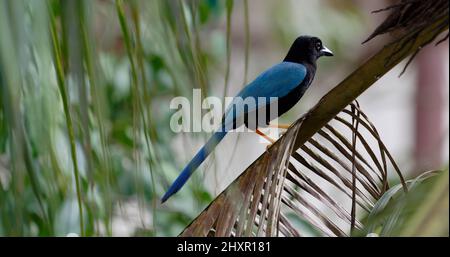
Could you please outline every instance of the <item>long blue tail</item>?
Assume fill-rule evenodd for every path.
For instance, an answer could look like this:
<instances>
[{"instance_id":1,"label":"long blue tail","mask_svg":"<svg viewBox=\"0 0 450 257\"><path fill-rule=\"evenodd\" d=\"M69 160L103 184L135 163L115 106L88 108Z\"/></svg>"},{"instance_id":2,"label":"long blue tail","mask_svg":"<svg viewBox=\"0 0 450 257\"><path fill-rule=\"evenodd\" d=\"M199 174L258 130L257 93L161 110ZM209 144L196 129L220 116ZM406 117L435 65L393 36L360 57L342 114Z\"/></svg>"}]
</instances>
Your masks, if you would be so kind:
<instances>
[{"instance_id":1,"label":"long blue tail","mask_svg":"<svg viewBox=\"0 0 450 257\"><path fill-rule=\"evenodd\" d=\"M164 195L161 200L161 203L163 203L170 197L174 194L177 193L186 182L194 171L198 168L214 149L225 136L227 133L225 129L221 129L213 134L206 144L205 144L183 170Z\"/></svg>"}]
</instances>

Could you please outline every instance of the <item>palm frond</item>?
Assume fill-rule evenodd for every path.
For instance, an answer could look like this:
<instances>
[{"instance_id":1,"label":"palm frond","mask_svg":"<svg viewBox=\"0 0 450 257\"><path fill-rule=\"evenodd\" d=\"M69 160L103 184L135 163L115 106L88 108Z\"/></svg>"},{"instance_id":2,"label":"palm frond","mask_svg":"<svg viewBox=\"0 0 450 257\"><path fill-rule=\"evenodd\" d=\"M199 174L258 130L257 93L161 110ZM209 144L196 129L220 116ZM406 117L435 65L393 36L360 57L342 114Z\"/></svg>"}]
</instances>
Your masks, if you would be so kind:
<instances>
[{"instance_id":1,"label":"palm frond","mask_svg":"<svg viewBox=\"0 0 450 257\"><path fill-rule=\"evenodd\" d=\"M289 217L298 216L310 223L323 235L332 236L348 236L352 223L360 230L363 225L355 218L356 212L349 212L347 207L355 203L362 212L368 212L373 208L374 204L389 187L387 179L388 170L399 169L383 144L375 128L357 105L351 104L349 109L345 109L335 119L325 126L296 151L292 149L294 139L303 122L302 118L281 138L281 142L268 150L266 157L257 161L210 205L181 235L186 236L204 236L208 235L225 236L297 236L301 233ZM350 141L354 134L362 146L357 148ZM376 149L371 148L367 140L376 142ZM357 119L360 126L350 122ZM323 189L326 184L332 191ZM399 180L404 181L399 171Z\"/></svg>"}]
</instances>

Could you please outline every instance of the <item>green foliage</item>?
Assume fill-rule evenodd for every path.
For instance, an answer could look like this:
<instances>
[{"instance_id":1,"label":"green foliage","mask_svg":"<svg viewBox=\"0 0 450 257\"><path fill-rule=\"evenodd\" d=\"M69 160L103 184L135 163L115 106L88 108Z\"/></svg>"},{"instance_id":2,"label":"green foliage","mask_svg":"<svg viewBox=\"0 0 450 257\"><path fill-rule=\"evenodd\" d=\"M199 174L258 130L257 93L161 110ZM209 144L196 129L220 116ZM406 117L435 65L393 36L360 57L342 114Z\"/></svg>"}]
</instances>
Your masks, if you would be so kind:
<instances>
[{"instance_id":1,"label":"green foliage","mask_svg":"<svg viewBox=\"0 0 450 257\"><path fill-rule=\"evenodd\" d=\"M448 191L448 177L449 173L447 169L446 171L433 171L424 173L418 177L407 182L409 190L408 194L402 191L399 185L393 187L382 196L365 220L366 228L358 235L363 235L371 233L375 233L381 236L448 236L449 232L448 215L449 208L448 203L449 198Z\"/></svg>"},{"instance_id":2,"label":"green foliage","mask_svg":"<svg viewBox=\"0 0 450 257\"><path fill-rule=\"evenodd\" d=\"M197 87L209 88L207 63L212 63L211 54L199 45L199 28L222 15L225 7L217 1L63 1L1 0L0 5L0 172L0 235L32 236L65 235L71 232L86 236L128 234L133 235L175 235L212 199L199 180L182 196L176 197L165 207L159 206L159 198L185 162L171 146L174 135L167 126L170 115L168 111L155 111L171 97L190 94L190 89ZM129 218L130 231L123 233L117 232L120 220ZM96 24L108 29L109 34L98 31Z\"/></svg>"}]
</instances>

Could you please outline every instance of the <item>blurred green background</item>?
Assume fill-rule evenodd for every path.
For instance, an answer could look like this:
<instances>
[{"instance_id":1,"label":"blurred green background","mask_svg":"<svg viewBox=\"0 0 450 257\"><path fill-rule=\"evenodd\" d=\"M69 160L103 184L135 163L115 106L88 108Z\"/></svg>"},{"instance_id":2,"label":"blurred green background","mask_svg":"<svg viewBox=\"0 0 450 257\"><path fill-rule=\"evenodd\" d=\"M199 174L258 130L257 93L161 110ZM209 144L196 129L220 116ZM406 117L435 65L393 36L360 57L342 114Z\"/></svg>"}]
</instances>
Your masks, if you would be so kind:
<instances>
[{"instance_id":1,"label":"blurred green background","mask_svg":"<svg viewBox=\"0 0 450 257\"><path fill-rule=\"evenodd\" d=\"M264 69L281 60L292 42L300 34L318 35L335 54L335 58L319 62L319 69L313 86L298 105L280 120L291 123L316 103L321 96L343 79L365 59L389 41L389 36L382 37L361 47L362 42L385 17L384 13L375 15L369 12L387 6L391 1L344 0L334 1L186 0L114 1L0 0L0 236L64 236L70 233L89 236L175 236L247 166L265 150L265 144L258 144L256 135L229 136L205 166L209 173L197 172L183 190L162 207L158 200L182 168L209 135L202 133L173 133L168 124L174 111L169 109L169 101L176 96L192 97L192 88L202 88L203 96L232 96ZM397 78L402 66L392 71L361 97L360 102L409 178L424 170L446 168L448 162L448 43L425 49L402 78Z\"/></svg>"}]
</instances>

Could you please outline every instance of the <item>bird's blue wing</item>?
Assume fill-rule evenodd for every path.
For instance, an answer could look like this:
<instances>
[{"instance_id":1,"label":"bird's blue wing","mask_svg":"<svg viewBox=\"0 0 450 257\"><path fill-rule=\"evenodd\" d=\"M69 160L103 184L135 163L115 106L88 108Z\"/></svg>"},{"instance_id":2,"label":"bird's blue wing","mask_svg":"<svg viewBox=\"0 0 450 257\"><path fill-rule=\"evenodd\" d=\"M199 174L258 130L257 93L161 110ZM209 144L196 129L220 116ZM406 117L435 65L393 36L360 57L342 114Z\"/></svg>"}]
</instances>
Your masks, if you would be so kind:
<instances>
[{"instance_id":1,"label":"bird's blue wing","mask_svg":"<svg viewBox=\"0 0 450 257\"><path fill-rule=\"evenodd\" d=\"M269 98L280 98L285 96L295 89L298 85L302 83L306 76L307 70L305 66L301 64L290 62L282 62L273 66L261 74L252 82L245 87L233 100L225 113L224 125L227 126L232 123L236 118L243 114L243 108L235 107L243 102L238 99L245 99L249 97L257 98L262 97L267 99L265 101L261 101L247 102L246 111L250 112L268 105L273 101ZM235 108L233 112L233 107Z\"/></svg>"},{"instance_id":2,"label":"bird's blue wing","mask_svg":"<svg viewBox=\"0 0 450 257\"><path fill-rule=\"evenodd\" d=\"M303 65L289 62L283 62L272 67L260 75L252 82L245 87L237 96L243 99L250 97L255 98L261 97L270 99L275 97L280 98L288 94L304 81L306 74L306 69ZM234 121L236 117L243 114L242 106L237 106L237 112L232 111L232 107L236 104L235 97L225 114L225 120L218 132L215 132L205 145L187 165L162 198L162 202L166 201L169 197L177 192L184 185L191 175L201 164L208 156L227 133L223 128ZM263 104L268 105L271 101L255 101L253 105L247 105L247 111L250 112L263 107Z\"/></svg>"}]
</instances>

